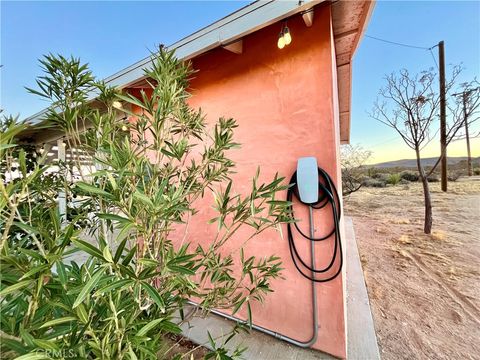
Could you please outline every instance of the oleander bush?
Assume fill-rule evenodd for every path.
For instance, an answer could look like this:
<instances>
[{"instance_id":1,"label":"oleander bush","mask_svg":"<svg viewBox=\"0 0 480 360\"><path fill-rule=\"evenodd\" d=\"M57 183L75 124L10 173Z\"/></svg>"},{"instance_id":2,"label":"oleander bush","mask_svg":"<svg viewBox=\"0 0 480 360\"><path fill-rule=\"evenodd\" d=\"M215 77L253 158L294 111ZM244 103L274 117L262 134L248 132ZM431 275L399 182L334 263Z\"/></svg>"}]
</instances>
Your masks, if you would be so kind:
<instances>
[{"instance_id":1,"label":"oleander bush","mask_svg":"<svg viewBox=\"0 0 480 360\"><path fill-rule=\"evenodd\" d=\"M259 183L259 173L253 175L251 190L246 194L237 194L230 176L234 166L228 155L238 145L234 141L235 120L222 118L211 128L207 128L203 113L188 106L188 79L193 75L190 66L176 59L173 53L161 51L145 74L151 88L151 96L142 91L140 97L123 94L96 81L88 68L77 59L48 55L41 62L45 74L37 80L38 87L29 91L49 101L51 106L43 119L47 125L63 131L67 148L91 154L96 171L86 174L72 151L71 163L47 163L45 155L19 145L16 139L28 126L7 117L3 123L0 152L3 177L0 183L0 263L1 269L0 312L0 350L3 358L39 359L48 358L113 359L145 359L170 358L164 341L167 336L180 333L181 322L187 320L185 308L188 299L195 298L205 313L214 308L231 310L233 314L245 308L251 322L251 302L262 301L271 290L270 282L281 274L281 260L273 255L265 258L246 257L242 246L233 252L226 251L225 246L240 229L250 228L250 235L243 244L257 235L290 220L287 202L279 199L278 192L286 189L283 177L276 176L268 183ZM208 193L213 193L216 216L210 221L217 234L208 241L193 245L188 237L181 244L171 241L198 214L197 203ZM229 352L212 339L214 350L208 358L228 359L240 357L241 349ZM61 213L55 195L64 190L70 202L66 215ZM99 95L101 106L89 103L88 94L93 88ZM67 180L65 174L73 168L78 170L78 181ZM88 254L86 262L72 261L74 254ZM122 102L140 110L133 114L127 105L119 110ZM122 122L123 112L136 121ZM190 354L186 353L174 357L190 359ZM241 273L233 272L239 264ZM48 175L56 168L56 176Z\"/></svg>"}]
</instances>

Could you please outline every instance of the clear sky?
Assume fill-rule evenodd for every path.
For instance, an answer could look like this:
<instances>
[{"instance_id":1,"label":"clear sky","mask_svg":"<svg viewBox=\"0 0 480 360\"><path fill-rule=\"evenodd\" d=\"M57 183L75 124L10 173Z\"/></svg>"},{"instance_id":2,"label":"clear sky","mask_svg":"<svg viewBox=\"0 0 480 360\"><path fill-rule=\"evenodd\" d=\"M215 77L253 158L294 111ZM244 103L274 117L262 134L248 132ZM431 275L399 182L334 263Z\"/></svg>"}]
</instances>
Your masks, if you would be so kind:
<instances>
[{"instance_id":1,"label":"clear sky","mask_svg":"<svg viewBox=\"0 0 480 360\"><path fill-rule=\"evenodd\" d=\"M78 56L88 64L98 78L104 78L144 57L159 43L169 45L249 3L240 1L184 2L149 1L145 2L74 1L1 1L1 6L1 106L8 113L19 114L24 118L44 108L46 104L24 90L24 86L34 86L35 77L40 75L37 59L49 52ZM367 30L369 35L394 41L424 47L433 46L441 40L445 41L447 65L463 63L465 70L462 75L462 82L480 76L480 2L442 1L378 1ZM367 113L371 108L379 89L384 83L384 75L405 68L413 73L436 66L429 51L391 45L364 37L354 59L353 78L351 143L360 145L375 152L370 162L377 162L402 158L413 158L414 154L392 130L368 117ZM464 142L456 142L449 147L449 156L463 156L466 152ZM438 155L438 143L436 141L423 152L426 157ZM480 139L472 143L475 156L480 156Z\"/></svg>"}]
</instances>

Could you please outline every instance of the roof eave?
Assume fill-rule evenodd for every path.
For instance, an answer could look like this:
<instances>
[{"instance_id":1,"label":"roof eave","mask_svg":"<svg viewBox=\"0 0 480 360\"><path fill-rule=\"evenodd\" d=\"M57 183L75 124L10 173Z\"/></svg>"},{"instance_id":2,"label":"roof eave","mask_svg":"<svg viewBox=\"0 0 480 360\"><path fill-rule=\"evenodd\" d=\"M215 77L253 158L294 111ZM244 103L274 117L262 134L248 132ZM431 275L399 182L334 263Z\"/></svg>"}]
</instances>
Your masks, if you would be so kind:
<instances>
[{"instance_id":1,"label":"roof eave","mask_svg":"<svg viewBox=\"0 0 480 360\"><path fill-rule=\"evenodd\" d=\"M326 0L280 1L274 0L268 1L256 1L179 41L168 47L169 50L174 50L178 59L187 60L219 46L228 44L260 29L268 26L282 19L304 11ZM118 88L124 88L144 78L144 69L148 67L154 56L151 55L104 79L106 85ZM36 125L40 123L48 110L44 109L24 120L32 125ZM93 91L89 95L90 100L95 99L99 94Z\"/></svg>"}]
</instances>

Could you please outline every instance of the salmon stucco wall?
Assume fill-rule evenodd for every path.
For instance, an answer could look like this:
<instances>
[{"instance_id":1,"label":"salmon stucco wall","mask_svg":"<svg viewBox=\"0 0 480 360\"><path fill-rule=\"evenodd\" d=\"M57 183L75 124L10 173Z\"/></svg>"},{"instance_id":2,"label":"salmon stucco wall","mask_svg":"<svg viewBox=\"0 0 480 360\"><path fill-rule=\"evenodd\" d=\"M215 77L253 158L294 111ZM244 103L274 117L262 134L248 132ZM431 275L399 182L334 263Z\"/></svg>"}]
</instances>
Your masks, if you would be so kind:
<instances>
[{"instance_id":1,"label":"salmon stucco wall","mask_svg":"<svg viewBox=\"0 0 480 360\"><path fill-rule=\"evenodd\" d=\"M221 48L212 50L192 60L193 68L198 71L191 83L190 106L202 109L210 126L221 117L233 117L239 125L235 132L235 141L242 144L241 149L230 151L228 155L236 164L236 172L233 176L234 190L239 193L247 193L257 168L261 167L261 180L268 181L277 173L289 180L295 170L298 157L315 156L320 167L327 171L338 185L339 178L338 157L339 142L337 103L334 98L334 74L330 6L326 5L316 8L313 27L306 27L300 15L287 20L294 41L280 51L276 45L281 23L274 24L243 38L243 54L235 54ZM257 303L252 306L253 320L256 324L301 341L308 341L312 335L312 291L311 282L301 276L295 268L291 259L287 239L272 230L261 234L246 244L245 256L268 256L273 254L282 257L284 278L271 282L274 292L268 295L264 304ZM343 273L330 282L317 284L319 336L313 347L342 358L346 356ZM214 216L208 196L202 203L195 205L199 212L189 225L188 232L191 241L207 244L216 232L216 224L207 225L207 221ZM316 244L317 268L324 267L329 262L333 249L333 239ZM330 219L331 215L317 210L315 217L316 237L326 233L332 225ZM309 242L296 234L295 239L300 252L305 260L309 262ZM295 210L300 222L300 227L308 234L308 210L297 206ZM227 251L236 249L244 240L241 233L227 245ZM245 312L240 312L240 317L246 317Z\"/></svg>"}]
</instances>

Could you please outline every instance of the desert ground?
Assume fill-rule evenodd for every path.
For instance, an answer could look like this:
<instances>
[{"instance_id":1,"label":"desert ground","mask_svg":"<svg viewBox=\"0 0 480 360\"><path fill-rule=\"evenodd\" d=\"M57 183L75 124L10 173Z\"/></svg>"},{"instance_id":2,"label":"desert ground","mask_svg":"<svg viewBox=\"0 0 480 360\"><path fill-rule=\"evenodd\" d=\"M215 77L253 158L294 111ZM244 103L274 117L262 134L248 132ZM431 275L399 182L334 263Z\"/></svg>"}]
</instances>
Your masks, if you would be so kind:
<instances>
[{"instance_id":1,"label":"desert ground","mask_svg":"<svg viewBox=\"0 0 480 360\"><path fill-rule=\"evenodd\" d=\"M382 359L480 359L480 265L480 177L461 178L456 182L449 182L448 193L442 193L439 183L430 183L433 203L433 231L431 235L423 234L423 195L420 183L413 183L382 188L362 188L344 200L345 214L352 217L369 295Z\"/></svg>"}]
</instances>

